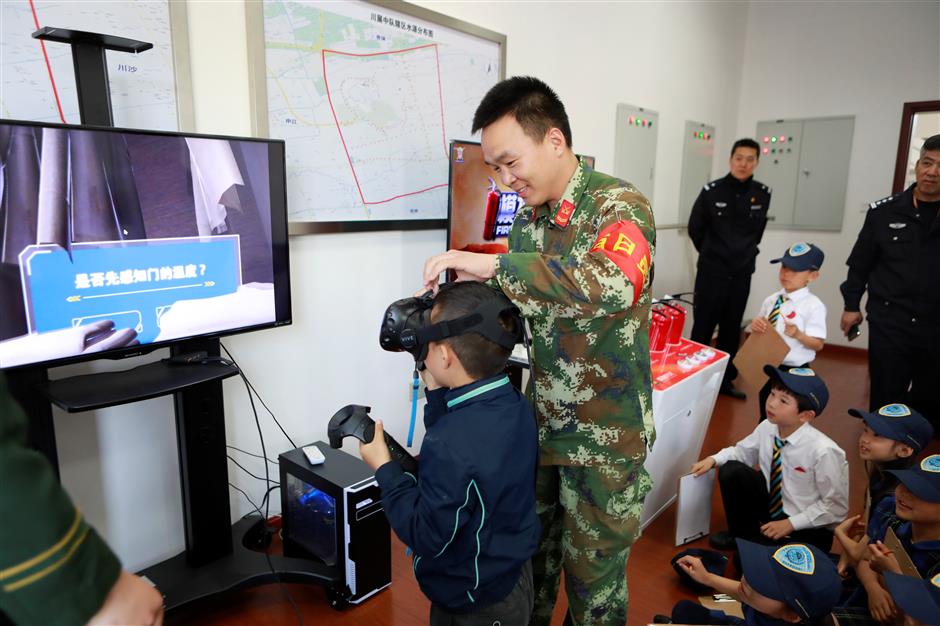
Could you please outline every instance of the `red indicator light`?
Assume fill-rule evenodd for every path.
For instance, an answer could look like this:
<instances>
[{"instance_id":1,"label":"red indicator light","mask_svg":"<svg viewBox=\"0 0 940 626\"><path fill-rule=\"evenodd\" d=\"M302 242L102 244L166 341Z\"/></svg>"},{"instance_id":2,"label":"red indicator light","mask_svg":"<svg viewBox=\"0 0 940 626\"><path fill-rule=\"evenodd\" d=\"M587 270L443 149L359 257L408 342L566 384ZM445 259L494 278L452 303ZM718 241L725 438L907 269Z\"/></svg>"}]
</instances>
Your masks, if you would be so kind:
<instances>
[{"instance_id":1,"label":"red indicator light","mask_svg":"<svg viewBox=\"0 0 940 626\"><path fill-rule=\"evenodd\" d=\"M764 149L763 147L763 154L765 154L765 155L769 153L769 149L765 147Z\"/></svg>"},{"instance_id":2,"label":"red indicator light","mask_svg":"<svg viewBox=\"0 0 940 626\"><path fill-rule=\"evenodd\" d=\"M779 136L779 142L785 142L787 138L783 135Z\"/></svg>"},{"instance_id":3,"label":"red indicator light","mask_svg":"<svg viewBox=\"0 0 940 626\"><path fill-rule=\"evenodd\" d=\"M763 142L766 143L767 143L770 141L770 137L768 136L764 136L763 138Z\"/></svg>"}]
</instances>

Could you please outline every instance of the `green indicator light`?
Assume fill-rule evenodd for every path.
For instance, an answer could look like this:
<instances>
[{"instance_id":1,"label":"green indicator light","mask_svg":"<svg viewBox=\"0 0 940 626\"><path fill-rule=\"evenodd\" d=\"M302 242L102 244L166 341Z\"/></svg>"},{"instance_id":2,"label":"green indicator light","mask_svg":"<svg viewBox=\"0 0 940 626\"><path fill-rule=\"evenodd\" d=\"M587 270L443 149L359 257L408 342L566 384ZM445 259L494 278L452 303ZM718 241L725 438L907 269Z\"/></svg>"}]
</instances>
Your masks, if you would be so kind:
<instances>
[{"instance_id":1,"label":"green indicator light","mask_svg":"<svg viewBox=\"0 0 940 626\"><path fill-rule=\"evenodd\" d=\"M773 137L771 137L771 143L776 143L777 141L777 137L775 136Z\"/></svg>"}]
</instances>

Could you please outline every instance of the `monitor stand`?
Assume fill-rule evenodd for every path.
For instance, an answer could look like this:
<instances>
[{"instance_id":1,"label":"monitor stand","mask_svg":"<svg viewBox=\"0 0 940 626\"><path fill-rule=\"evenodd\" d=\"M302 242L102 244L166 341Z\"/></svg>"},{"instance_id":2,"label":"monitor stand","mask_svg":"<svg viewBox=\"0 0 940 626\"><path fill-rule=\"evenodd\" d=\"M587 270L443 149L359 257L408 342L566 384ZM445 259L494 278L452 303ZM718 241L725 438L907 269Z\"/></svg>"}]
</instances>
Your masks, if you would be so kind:
<instances>
[{"instance_id":1,"label":"monitor stand","mask_svg":"<svg viewBox=\"0 0 940 626\"><path fill-rule=\"evenodd\" d=\"M168 610L214 594L273 581L326 583L331 605L338 609L343 594L332 585L334 578L326 567L316 561L272 555L268 558L244 546L241 539L254 520L231 521L226 450L222 380L239 373L235 367L216 362L182 365L161 361L124 371L50 380L45 366L23 367L6 372L10 391L30 418L29 431L30 443L47 457L58 475L59 470L51 402L67 411L76 412L133 402L172 393L175 407L186 551L142 571L163 593ZM82 124L113 126L105 50L140 53L153 45L120 37L45 26L32 34L34 38L71 44ZM218 338L198 338L170 345L171 357L203 351L211 357L221 356Z\"/></svg>"}]
</instances>

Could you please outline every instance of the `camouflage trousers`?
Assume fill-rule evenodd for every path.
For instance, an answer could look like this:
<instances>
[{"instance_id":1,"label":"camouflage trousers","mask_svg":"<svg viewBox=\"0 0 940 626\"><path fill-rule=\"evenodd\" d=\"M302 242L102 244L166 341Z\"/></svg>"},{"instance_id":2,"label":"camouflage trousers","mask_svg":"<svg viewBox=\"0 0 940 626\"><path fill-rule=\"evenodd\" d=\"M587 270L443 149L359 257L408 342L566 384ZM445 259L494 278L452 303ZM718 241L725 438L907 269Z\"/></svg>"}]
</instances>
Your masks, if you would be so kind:
<instances>
[{"instance_id":1,"label":"camouflage trousers","mask_svg":"<svg viewBox=\"0 0 940 626\"><path fill-rule=\"evenodd\" d=\"M563 569L570 613L565 624L622 626L626 624L628 597L626 579L626 564L631 546L640 534L640 516L644 499L653 484L641 462L623 465L590 467L574 466L539 466L536 487L536 507L542 527L542 536L538 552L532 557L535 604L530 625L549 626L559 589L560 573Z\"/></svg>"}]
</instances>

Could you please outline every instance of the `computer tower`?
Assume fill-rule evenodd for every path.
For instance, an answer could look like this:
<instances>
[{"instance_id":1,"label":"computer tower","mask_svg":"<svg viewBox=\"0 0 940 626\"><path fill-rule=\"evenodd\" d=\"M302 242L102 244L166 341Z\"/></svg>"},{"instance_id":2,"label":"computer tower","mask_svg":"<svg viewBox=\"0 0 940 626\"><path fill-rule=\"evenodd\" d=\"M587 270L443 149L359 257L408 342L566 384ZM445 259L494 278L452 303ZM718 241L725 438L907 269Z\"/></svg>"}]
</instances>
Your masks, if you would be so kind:
<instances>
[{"instance_id":1,"label":"computer tower","mask_svg":"<svg viewBox=\"0 0 940 626\"><path fill-rule=\"evenodd\" d=\"M319 465L311 465L300 448L279 455L284 555L318 560L335 574L336 582L332 594L338 589L341 596L330 600L358 604L391 584L391 545L390 528L382 506L380 490L372 470L361 460L321 441L314 443L323 454L325 461Z\"/></svg>"}]
</instances>

